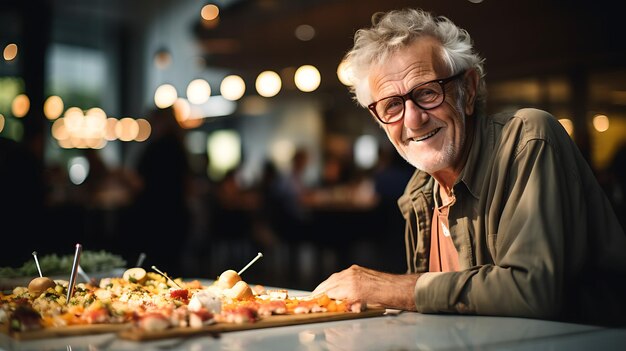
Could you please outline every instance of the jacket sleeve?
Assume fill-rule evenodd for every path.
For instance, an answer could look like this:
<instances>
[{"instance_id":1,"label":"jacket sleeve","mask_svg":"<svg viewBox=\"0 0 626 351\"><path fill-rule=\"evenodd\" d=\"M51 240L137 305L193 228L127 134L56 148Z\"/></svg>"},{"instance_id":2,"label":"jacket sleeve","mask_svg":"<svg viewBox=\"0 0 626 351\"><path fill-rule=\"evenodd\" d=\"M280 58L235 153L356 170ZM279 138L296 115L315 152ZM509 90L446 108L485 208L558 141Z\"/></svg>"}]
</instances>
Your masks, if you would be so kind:
<instances>
[{"instance_id":1,"label":"jacket sleeve","mask_svg":"<svg viewBox=\"0 0 626 351\"><path fill-rule=\"evenodd\" d=\"M559 315L564 274L564 238L566 234L566 218L578 218L578 225L586 227L584 210L577 207L572 199L580 196L581 188L574 169L570 169L561 159L559 148L552 143L554 135L528 134L524 122L517 121L502 137L516 139L515 142L503 142L497 150L488 173L489 180L485 182L480 201L480 210L484 217L479 219L484 224L481 232L475 240L485 240L493 263L479 265L460 272L425 273L417 281L414 293L417 310L426 313L446 312L545 318Z\"/></svg>"}]
</instances>

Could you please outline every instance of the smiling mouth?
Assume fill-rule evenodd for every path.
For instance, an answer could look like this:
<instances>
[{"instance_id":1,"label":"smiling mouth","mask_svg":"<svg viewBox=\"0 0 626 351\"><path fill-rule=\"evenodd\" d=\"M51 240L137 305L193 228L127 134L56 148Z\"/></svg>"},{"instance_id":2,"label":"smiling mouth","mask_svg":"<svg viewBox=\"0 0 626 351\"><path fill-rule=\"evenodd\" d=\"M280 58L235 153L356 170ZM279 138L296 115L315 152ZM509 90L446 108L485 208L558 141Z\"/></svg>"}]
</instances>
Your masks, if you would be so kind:
<instances>
[{"instance_id":1,"label":"smiling mouth","mask_svg":"<svg viewBox=\"0 0 626 351\"><path fill-rule=\"evenodd\" d=\"M427 134L420 137L412 138L411 141L417 142L426 140L430 138L436 134L442 129L440 128L436 128L431 132Z\"/></svg>"}]
</instances>

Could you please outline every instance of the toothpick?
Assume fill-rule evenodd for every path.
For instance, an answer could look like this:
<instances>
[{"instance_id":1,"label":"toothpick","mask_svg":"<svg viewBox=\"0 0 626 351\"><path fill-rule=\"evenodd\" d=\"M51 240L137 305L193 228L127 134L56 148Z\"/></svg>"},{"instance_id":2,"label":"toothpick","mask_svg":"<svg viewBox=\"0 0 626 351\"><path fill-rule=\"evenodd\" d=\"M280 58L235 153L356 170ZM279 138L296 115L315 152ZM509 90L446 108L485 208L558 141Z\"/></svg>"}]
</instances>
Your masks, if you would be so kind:
<instances>
[{"instance_id":1,"label":"toothpick","mask_svg":"<svg viewBox=\"0 0 626 351\"><path fill-rule=\"evenodd\" d=\"M263 254L260 252L259 252L256 257L252 260L243 268L238 272L238 275L240 275L246 270L255 262L262 257L263 257Z\"/></svg>"},{"instance_id":2,"label":"toothpick","mask_svg":"<svg viewBox=\"0 0 626 351\"><path fill-rule=\"evenodd\" d=\"M139 256L136 264L135 267L141 267L146 257L146 254L143 252L141 252Z\"/></svg>"},{"instance_id":3,"label":"toothpick","mask_svg":"<svg viewBox=\"0 0 626 351\"><path fill-rule=\"evenodd\" d=\"M33 251L32 254L34 258L40 277L43 277L42 273L38 260L37 256L37 252L35 251Z\"/></svg>"},{"instance_id":4,"label":"toothpick","mask_svg":"<svg viewBox=\"0 0 626 351\"><path fill-rule=\"evenodd\" d=\"M157 267L153 265L151 268L160 274L164 277L174 285L181 289L183 288L173 280L166 274L160 271Z\"/></svg>"},{"instance_id":5,"label":"toothpick","mask_svg":"<svg viewBox=\"0 0 626 351\"><path fill-rule=\"evenodd\" d=\"M82 250L82 245L77 242L76 246L72 269L70 274L70 278L67 290L66 305L70 302L71 297L73 296L76 280L76 276L78 272L79 263Z\"/></svg>"}]
</instances>

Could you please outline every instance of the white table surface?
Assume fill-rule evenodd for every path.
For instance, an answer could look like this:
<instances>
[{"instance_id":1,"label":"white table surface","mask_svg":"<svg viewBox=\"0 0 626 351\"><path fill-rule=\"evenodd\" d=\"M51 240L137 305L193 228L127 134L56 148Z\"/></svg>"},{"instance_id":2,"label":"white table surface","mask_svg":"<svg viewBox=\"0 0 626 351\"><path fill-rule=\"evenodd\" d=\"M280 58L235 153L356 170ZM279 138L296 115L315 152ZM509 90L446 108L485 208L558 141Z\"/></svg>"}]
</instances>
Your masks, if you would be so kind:
<instances>
[{"instance_id":1,"label":"white table surface","mask_svg":"<svg viewBox=\"0 0 626 351\"><path fill-rule=\"evenodd\" d=\"M448 315L430 315L408 312L404 312L399 315L281 327L224 333L218 338L202 336L146 342L138 342L123 340L110 333L98 335L26 341L15 341L5 335L0 335L0 350L159 350L164 349L197 351L204 350L270 350L274 351L287 350L317 351L322 350L488 350L626 350L626 329L610 328L517 318Z\"/></svg>"},{"instance_id":2,"label":"white table surface","mask_svg":"<svg viewBox=\"0 0 626 351\"><path fill-rule=\"evenodd\" d=\"M113 333L85 336L23 341L17 341L0 333L0 350L62 350L67 351L86 350L90 351L107 350L187 350L191 351L214 350L236 351L241 350L277 351L288 350L314 351L361 350L507 350L590 350L594 351L609 350L626 350L626 328L612 328L520 318L450 315L432 315L409 312L403 312L397 315L388 315L369 318L308 324L223 333L217 339L207 335L184 338L177 338L155 341L139 342L120 339ZM306 295L307 292L290 290L290 296Z\"/></svg>"}]
</instances>

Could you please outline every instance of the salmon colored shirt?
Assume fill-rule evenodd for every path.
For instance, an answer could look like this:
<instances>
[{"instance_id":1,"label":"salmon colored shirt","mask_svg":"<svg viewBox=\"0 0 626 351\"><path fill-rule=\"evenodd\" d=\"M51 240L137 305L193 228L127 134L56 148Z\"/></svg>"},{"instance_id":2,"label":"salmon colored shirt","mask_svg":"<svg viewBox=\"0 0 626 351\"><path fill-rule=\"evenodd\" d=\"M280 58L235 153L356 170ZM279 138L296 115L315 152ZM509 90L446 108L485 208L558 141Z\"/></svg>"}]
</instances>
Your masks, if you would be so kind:
<instances>
[{"instance_id":1,"label":"salmon colored shirt","mask_svg":"<svg viewBox=\"0 0 626 351\"><path fill-rule=\"evenodd\" d=\"M429 272L454 272L460 270L458 253L455 247L450 233L448 220L449 208L455 203L456 199L453 192L448 202L438 207L439 200L438 191L435 191L435 200L434 213L431 228L431 240L430 249Z\"/></svg>"}]
</instances>

